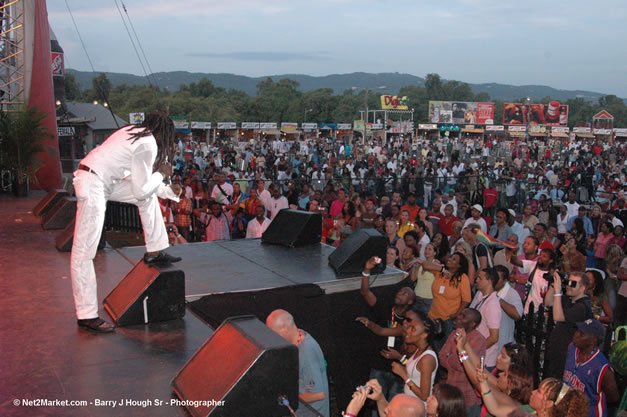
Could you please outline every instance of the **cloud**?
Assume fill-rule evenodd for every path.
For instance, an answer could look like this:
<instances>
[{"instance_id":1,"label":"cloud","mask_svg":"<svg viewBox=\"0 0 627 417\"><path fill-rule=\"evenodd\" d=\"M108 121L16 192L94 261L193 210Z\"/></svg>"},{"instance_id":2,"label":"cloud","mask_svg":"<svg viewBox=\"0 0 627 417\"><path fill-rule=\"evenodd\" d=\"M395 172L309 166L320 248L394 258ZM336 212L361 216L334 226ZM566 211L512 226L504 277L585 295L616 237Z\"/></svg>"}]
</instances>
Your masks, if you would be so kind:
<instances>
[{"instance_id":1,"label":"cloud","mask_svg":"<svg viewBox=\"0 0 627 417\"><path fill-rule=\"evenodd\" d=\"M286 52L264 51L242 51L238 52L216 53L187 53L186 56L192 57L226 59L241 61L264 61L275 62L298 61L313 61L326 60L330 59L327 52Z\"/></svg>"}]
</instances>

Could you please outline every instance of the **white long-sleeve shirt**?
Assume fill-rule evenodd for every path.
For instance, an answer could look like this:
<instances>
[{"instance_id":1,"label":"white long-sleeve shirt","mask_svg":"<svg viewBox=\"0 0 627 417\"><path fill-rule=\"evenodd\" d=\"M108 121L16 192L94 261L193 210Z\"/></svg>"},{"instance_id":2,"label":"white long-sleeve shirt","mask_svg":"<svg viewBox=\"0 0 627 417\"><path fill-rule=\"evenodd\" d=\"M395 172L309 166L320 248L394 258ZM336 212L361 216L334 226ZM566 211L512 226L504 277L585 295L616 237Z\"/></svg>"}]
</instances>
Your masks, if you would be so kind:
<instances>
[{"instance_id":1,"label":"white long-sleeve shirt","mask_svg":"<svg viewBox=\"0 0 627 417\"><path fill-rule=\"evenodd\" d=\"M152 135L141 137L134 141L128 139L142 128L135 126L128 126L115 132L101 145L90 152L81 162L92 170L105 184L110 185L123 180L130 180L132 184L132 190L134 197L138 200L144 200L156 192L161 196L167 194L168 187L163 183L164 176L158 172L153 172L153 167L158 151L155 139Z\"/></svg>"}]
</instances>

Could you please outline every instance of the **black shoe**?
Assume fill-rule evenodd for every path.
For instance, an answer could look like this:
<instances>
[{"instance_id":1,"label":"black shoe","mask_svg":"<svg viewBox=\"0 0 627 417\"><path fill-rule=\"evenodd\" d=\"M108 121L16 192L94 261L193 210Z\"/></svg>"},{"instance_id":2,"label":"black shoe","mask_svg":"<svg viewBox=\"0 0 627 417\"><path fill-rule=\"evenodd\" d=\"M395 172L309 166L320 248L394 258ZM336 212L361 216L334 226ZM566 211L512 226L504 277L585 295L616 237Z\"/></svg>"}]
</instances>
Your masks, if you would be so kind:
<instances>
[{"instance_id":1,"label":"black shoe","mask_svg":"<svg viewBox=\"0 0 627 417\"><path fill-rule=\"evenodd\" d=\"M101 333L112 332L114 331L115 327L111 324L103 320L98 317L91 319L80 319L77 321L79 326L80 327Z\"/></svg>"},{"instance_id":2,"label":"black shoe","mask_svg":"<svg viewBox=\"0 0 627 417\"><path fill-rule=\"evenodd\" d=\"M157 265L162 266L166 266L172 263L178 262L183 259L180 257L172 256L163 251L159 251L158 255L151 255L145 254L143 258L144 262L149 266Z\"/></svg>"}]
</instances>

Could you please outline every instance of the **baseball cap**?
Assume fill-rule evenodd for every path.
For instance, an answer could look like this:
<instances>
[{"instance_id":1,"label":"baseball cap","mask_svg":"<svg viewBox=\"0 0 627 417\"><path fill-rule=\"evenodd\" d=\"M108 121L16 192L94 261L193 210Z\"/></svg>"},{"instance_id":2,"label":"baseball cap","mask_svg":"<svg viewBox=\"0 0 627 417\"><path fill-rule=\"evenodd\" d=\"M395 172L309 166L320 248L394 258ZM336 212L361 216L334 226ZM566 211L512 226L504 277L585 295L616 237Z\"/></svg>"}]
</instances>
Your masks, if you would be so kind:
<instances>
[{"instance_id":1,"label":"baseball cap","mask_svg":"<svg viewBox=\"0 0 627 417\"><path fill-rule=\"evenodd\" d=\"M483 211L483 209L481 205L477 204L474 205L470 208L473 209L474 209L480 212L481 214Z\"/></svg>"},{"instance_id":2,"label":"baseball cap","mask_svg":"<svg viewBox=\"0 0 627 417\"><path fill-rule=\"evenodd\" d=\"M594 334L597 338L602 340L605 336L605 329L601 322L597 320L589 319L582 322L577 322L576 324L578 329L582 332L586 334Z\"/></svg>"}]
</instances>

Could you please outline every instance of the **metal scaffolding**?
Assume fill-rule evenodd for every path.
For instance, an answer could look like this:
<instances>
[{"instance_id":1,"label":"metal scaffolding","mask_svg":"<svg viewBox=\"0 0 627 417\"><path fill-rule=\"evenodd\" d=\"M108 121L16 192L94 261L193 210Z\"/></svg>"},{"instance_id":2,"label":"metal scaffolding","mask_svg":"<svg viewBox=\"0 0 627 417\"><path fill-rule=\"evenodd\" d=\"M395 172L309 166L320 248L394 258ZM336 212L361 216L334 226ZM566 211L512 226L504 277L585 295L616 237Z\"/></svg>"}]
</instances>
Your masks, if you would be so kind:
<instances>
[{"instance_id":1,"label":"metal scaffolding","mask_svg":"<svg viewBox=\"0 0 627 417\"><path fill-rule=\"evenodd\" d=\"M23 0L0 0L0 111L14 111L22 107L25 102L25 65L24 46L25 42L24 37L24 7Z\"/></svg>"}]
</instances>

